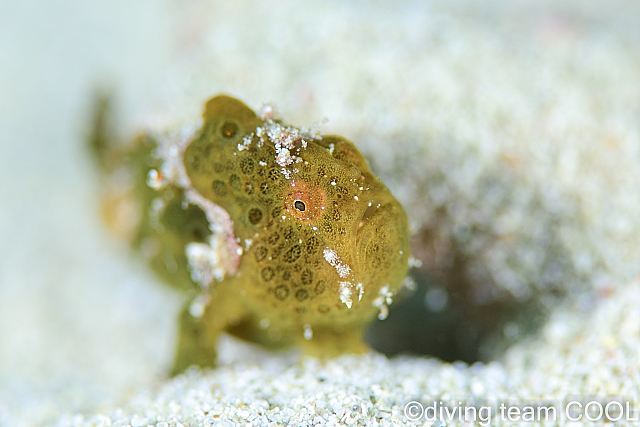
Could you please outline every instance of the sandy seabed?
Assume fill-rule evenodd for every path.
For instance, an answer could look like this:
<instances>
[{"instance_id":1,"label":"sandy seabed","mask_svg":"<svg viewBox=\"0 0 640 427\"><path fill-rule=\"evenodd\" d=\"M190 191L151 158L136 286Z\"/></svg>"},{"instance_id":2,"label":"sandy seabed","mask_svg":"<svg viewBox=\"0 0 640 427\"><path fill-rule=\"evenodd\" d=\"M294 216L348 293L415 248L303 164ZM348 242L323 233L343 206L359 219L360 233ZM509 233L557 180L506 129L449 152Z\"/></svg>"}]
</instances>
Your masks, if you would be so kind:
<instances>
[{"instance_id":1,"label":"sandy seabed","mask_svg":"<svg viewBox=\"0 0 640 427\"><path fill-rule=\"evenodd\" d=\"M409 425L404 409L407 402L510 402L514 405L545 401L562 409L570 398L623 399L640 409L640 248L640 195L640 30L637 25L638 5L632 1L554 2L525 1L383 2L151 2L100 1L85 5L64 1L0 4L0 179L0 396L0 426L61 425L95 426L262 425ZM498 362L469 365L422 357L346 356L326 362L302 358L295 352L274 355L227 337L221 344L221 366L213 371L192 370L170 381L165 374L171 362L181 298L155 282L139 261L104 231L98 215L98 179L83 148L92 97L98 87L116 90L121 135L130 135L140 129L180 125L198 115L204 100L219 91L235 95L257 109L264 101L276 102L287 121L306 126L326 116L325 133L339 133L356 142L410 213L413 230L437 229L471 260L468 268L514 298L546 298L560 287L565 294L536 338L515 344ZM567 423L560 415L548 425ZM494 409L490 423L502 422Z\"/></svg>"}]
</instances>

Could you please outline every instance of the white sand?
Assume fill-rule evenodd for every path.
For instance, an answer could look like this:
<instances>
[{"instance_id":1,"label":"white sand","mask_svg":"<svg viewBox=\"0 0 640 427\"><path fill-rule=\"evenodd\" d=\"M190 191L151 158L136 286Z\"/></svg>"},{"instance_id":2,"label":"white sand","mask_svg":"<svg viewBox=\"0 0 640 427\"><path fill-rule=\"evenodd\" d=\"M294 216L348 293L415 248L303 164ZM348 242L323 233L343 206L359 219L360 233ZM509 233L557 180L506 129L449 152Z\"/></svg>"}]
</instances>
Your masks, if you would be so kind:
<instances>
[{"instance_id":1,"label":"white sand","mask_svg":"<svg viewBox=\"0 0 640 427\"><path fill-rule=\"evenodd\" d=\"M506 402L511 405L546 402L557 406L557 416L548 420L563 423L566 403L577 396L622 396L632 402L632 407L640 409L640 340L639 283L636 282L601 300L598 309L586 323L567 313L559 314L545 328L542 338L530 346L524 345L512 350L504 365L496 362L486 365L445 364L434 359L410 358L403 357L390 360L381 355L345 356L326 362L311 358L296 361L296 354L270 355L230 339L223 341L222 367L206 373L196 369L166 383L156 391L140 393L123 408L88 417L78 415L63 418L58 425L98 426L115 425L147 426L212 425L299 425L407 425L404 406L413 400L428 405L435 401L491 404ZM492 425L500 425L500 413L494 410L490 416L476 421L492 421ZM455 418L452 425L471 425Z\"/></svg>"},{"instance_id":2,"label":"white sand","mask_svg":"<svg viewBox=\"0 0 640 427\"><path fill-rule=\"evenodd\" d=\"M640 406L639 260L640 104L640 31L636 21L640 8L633 1L553 2L405 2L394 8L368 2L279 3L219 2L94 2L84 5L64 0L0 4L0 212L0 426L59 425L165 425L208 425L209 421L308 424L402 422L402 405L408 401L476 397L545 399L561 402L572 394L623 395ZM81 147L92 91L97 83L117 88L122 133L150 123L161 126L198 116L204 98L221 91L235 95L257 108L264 101L275 101L289 122L308 126L322 117L330 118L323 131L341 134L357 142L408 209L415 227L433 227L465 247L479 271L514 296L547 295L547 284L558 280L575 298L555 314L535 343L517 345L500 363L469 367L416 358L344 357L321 366L314 360L297 361L296 354L271 356L230 340L222 344L224 365L215 372L191 372L170 382L163 377L171 360L180 297L157 284L136 259L110 239L97 218L97 179Z\"/></svg>"}]
</instances>

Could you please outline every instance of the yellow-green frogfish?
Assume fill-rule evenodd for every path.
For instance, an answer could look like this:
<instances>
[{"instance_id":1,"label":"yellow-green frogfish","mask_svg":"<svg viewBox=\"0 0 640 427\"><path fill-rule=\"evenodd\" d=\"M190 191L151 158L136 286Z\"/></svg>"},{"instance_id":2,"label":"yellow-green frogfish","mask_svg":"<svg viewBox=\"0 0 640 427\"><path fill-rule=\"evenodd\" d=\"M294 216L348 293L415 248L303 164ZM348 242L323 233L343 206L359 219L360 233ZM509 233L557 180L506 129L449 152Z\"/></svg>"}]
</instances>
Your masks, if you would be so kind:
<instances>
[{"instance_id":1,"label":"yellow-green frogfish","mask_svg":"<svg viewBox=\"0 0 640 427\"><path fill-rule=\"evenodd\" d=\"M408 226L405 211L382 182L372 174L364 157L351 142L337 135L321 135L315 126L310 129L292 127L275 118L272 107L266 106L257 114L240 101L222 94L207 101L202 120L192 127L182 127L173 132L143 134L125 148L110 144L104 134L103 114L98 114L91 143L107 176L103 216L115 233L125 236L167 283L186 292L188 301L180 318L180 335L172 374L177 374L191 365L215 366L217 341L222 331L273 349L299 344L307 354L323 357L367 351L363 331L373 317L386 318L392 298L405 279L409 258Z\"/></svg>"}]
</instances>

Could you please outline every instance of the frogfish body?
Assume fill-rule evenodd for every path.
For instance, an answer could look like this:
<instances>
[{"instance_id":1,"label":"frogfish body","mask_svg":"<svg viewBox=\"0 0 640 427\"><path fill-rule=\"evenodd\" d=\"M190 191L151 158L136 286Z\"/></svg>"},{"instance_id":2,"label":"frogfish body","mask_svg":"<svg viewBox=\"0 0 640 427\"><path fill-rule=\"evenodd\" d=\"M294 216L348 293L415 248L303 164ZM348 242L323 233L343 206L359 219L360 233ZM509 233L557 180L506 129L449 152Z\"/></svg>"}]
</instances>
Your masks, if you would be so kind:
<instances>
[{"instance_id":1,"label":"frogfish body","mask_svg":"<svg viewBox=\"0 0 640 427\"><path fill-rule=\"evenodd\" d=\"M158 274L168 283L187 292L189 301L181 315L179 340L173 373L178 373L193 364L208 366L215 365L217 339L223 331L274 349L298 343L310 355L325 356L365 351L364 330L373 317L386 318L387 306L405 278L409 257L407 217L403 209L382 182L372 174L364 157L350 140L334 135L323 136L315 129L289 127L273 117L273 111L267 107L258 114L238 100L222 94L209 100L199 126L181 128L175 132L142 135L128 149L118 151L96 143L102 163L109 172L109 189L105 211L107 221L139 250Z\"/></svg>"}]
</instances>

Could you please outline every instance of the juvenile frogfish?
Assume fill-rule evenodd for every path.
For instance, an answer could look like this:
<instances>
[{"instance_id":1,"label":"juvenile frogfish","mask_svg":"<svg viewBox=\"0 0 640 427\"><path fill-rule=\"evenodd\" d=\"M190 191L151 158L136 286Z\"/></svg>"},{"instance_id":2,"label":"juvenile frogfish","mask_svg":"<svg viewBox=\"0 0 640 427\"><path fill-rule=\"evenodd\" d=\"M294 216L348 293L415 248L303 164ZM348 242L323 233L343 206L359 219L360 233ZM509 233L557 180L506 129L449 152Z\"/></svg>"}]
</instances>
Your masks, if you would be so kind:
<instances>
[{"instance_id":1,"label":"juvenile frogfish","mask_svg":"<svg viewBox=\"0 0 640 427\"><path fill-rule=\"evenodd\" d=\"M187 292L188 302L180 318L180 333L173 373L179 373L191 365L213 366L216 359L216 342L223 331L274 349L299 344L307 354L323 357L368 350L364 340L364 330L373 317L386 318L388 305L402 284L408 268L409 250L407 217L401 205L369 168L366 160L353 143L340 136L320 134L318 130L292 127L273 117L273 110L265 106L259 114L232 97L221 95L208 100L200 123L171 132L143 134L128 148L114 149L96 132L92 141L104 169L109 172L105 217L114 229L128 238L166 282Z\"/></svg>"}]
</instances>

